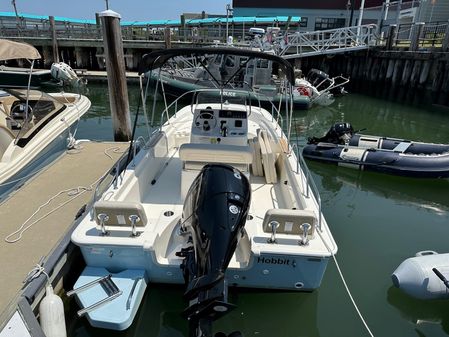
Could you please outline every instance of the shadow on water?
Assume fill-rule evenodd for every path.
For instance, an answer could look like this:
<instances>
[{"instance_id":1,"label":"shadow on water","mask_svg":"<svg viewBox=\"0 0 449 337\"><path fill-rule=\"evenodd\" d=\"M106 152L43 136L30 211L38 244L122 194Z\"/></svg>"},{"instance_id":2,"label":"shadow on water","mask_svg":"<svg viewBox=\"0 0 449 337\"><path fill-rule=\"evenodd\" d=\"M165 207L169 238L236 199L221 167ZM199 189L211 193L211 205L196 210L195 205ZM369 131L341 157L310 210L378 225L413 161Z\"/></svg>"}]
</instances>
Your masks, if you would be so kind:
<instances>
[{"instance_id":1,"label":"shadow on water","mask_svg":"<svg viewBox=\"0 0 449 337\"><path fill-rule=\"evenodd\" d=\"M374 193L382 198L389 199L423 208L436 213L443 215L449 212L449 180L445 179L419 179L390 175L374 172L368 172L322 163L307 161L309 168L315 173L321 176L321 183L324 189L337 193L343 186L347 186Z\"/></svg>"},{"instance_id":2,"label":"shadow on water","mask_svg":"<svg viewBox=\"0 0 449 337\"><path fill-rule=\"evenodd\" d=\"M388 304L399 310L399 311L404 319L415 325L415 330L418 336L426 336L431 337L431 334L423 330L430 325L436 325L441 326L442 330L447 334L449 334L449 300L430 300L428 301L415 299L401 292L401 290L392 286L388 289L387 296Z\"/></svg>"},{"instance_id":3,"label":"shadow on water","mask_svg":"<svg viewBox=\"0 0 449 337\"><path fill-rule=\"evenodd\" d=\"M317 322L317 304L318 292L306 293L299 293L230 288L229 301L237 306L232 312L216 321L213 326L215 332L222 331L228 334L233 331L238 330L245 336L272 337L276 336L289 337L319 337ZM147 290L134 322L129 329L121 332L94 328L90 326L86 318L77 319L70 328L69 336L74 337L102 336L121 337L188 337L188 322L180 315L187 305L183 298L183 288L179 286L155 285L151 283ZM295 320L300 318L300 332Z\"/></svg>"}]
</instances>

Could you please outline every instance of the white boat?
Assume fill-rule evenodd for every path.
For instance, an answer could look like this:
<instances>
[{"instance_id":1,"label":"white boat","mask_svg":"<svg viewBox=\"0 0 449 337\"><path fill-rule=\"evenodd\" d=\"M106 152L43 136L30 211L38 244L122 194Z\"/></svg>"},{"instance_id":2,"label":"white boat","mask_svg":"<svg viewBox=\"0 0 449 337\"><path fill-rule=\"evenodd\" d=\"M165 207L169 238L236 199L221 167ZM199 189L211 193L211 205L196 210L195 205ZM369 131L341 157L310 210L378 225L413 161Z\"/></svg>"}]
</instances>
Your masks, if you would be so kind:
<instances>
[{"instance_id":1,"label":"white boat","mask_svg":"<svg viewBox=\"0 0 449 337\"><path fill-rule=\"evenodd\" d=\"M72 242L80 248L87 266L74 286L78 301L93 326L119 330L126 329L131 323L148 284L153 283L187 284L186 298L190 300L190 305L185 314L193 325L218 318L232 307L226 300L227 286L297 291L312 291L320 287L329 258L337 252L337 246L321 210L320 199L309 172L295 145L289 143L292 112L289 108L283 118L274 105L270 112L247 101L241 104L228 102L223 93L218 100L209 101L211 91L224 91L220 88L197 90L190 105L177 109L178 100L174 102L163 111L161 125L122 172L118 171L114 182L95 198L91 213L81 220L72 235ZM192 54L199 58L217 54L242 56L276 62L286 76L285 85L291 88L294 81L293 69L288 62L274 55L240 49L220 48L200 48L195 50L171 49L152 53L143 57L140 67L140 74L162 67L172 57ZM106 288L98 283L109 274L113 283ZM282 123L287 131L281 130Z\"/></svg>"},{"instance_id":2,"label":"white boat","mask_svg":"<svg viewBox=\"0 0 449 337\"><path fill-rule=\"evenodd\" d=\"M64 93L56 93L48 94L35 90L28 89L5 89L0 92L0 200L8 195L13 189L22 184L30 176L35 173L46 164L50 162L66 148L74 133L76 123L90 107L90 102L88 98L81 95ZM15 50L10 48L6 50L0 48L0 60L15 58L36 59L41 57L34 47L24 44L15 43L9 46L21 46Z\"/></svg>"},{"instance_id":3,"label":"white boat","mask_svg":"<svg viewBox=\"0 0 449 337\"><path fill-rule=\"evenodd\" d=\"M294 95L301 96L305 96L310 98L310 103L325 106L331 105L335 100L335 96L345 94L344 85L348 83L349 79L342 76L331 77L327 74L317 69L311 69L305 78L300 76L297 77L295 81L295 86Z\"/></svg>"}]
</instances>

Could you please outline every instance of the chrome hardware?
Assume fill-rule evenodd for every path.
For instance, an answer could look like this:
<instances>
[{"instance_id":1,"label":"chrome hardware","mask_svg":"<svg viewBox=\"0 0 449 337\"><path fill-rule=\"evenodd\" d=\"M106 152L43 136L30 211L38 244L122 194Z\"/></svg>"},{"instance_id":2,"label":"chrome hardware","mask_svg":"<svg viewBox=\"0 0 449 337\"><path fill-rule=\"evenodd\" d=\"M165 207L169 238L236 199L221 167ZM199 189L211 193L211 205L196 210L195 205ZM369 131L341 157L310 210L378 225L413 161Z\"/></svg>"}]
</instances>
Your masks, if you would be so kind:
<instances>
[{"instance_id":1,"label":"chrome hardware","mask_svg":"<svg viewBox=\"0 0 449 337\"><path fill-rule=\"evenodd\" d=\"M83 316L83 315L92 311L106 304L114 299L118 297L123 293L117 286L112 279L112 275L108 275L103 277L102 277L92 281L76 289L70 290L72 291L67 292L67 296L71 296L77 294L94 286L99 285L103 288L106 293L107 297L102 299L99 301L89 306L78 311L77 313L79 317Z\"/></svg>"},{"instance_id":2,"label":"chrome hardware","mask_svg":"<svg viewBox=\"0 0 449 337\"><path fill-rule=\"evenodd\" d=\"M300 241L299 240L299 244L303 246L308 245L309 241L308 236L308 232L311 227L311 225L307 223L304 223L300 225L301 230L303 231L303 235Z\"/></svg>"},{"instance_id":3,"label":"chrome hardware","mask_svg":"<svg viewBox=\"0 0 449 337\"><path fill-rule=\"evenodd\" d=\"M271 221L269 225L270 226L272 231L271 236L272 237L267 240L268 243L276 243L276 237L275 239L276 233L276 231L279 226L280 226L279 222L275 221Z\"/></svg>"},{"instance_id":4,"label":"chrome hardware","mask_svg":"<svg viewBox=\"0 0 449 337\"><path fill-rule=\"evenodd\" d=\"M139 216L135 215L130 215L129 218L130 222L131 220L132 228L132 235L133 237L138 236L137 230L136 228L136 224L141 220Z\"/></svg>"},{"instance_id":5,"label":"chrome hardware","mask_svg":"<svg viewBox=\"0 0 449 337\"><path fill-rule=\"evenodd\" d=\"M99 214L98 214L97 218L99 219L101 228L101 233L103 236L108 234L105 228L105 223L109 220L109 216L107 214L103 213Z\"/></svg>"}]
</instances>

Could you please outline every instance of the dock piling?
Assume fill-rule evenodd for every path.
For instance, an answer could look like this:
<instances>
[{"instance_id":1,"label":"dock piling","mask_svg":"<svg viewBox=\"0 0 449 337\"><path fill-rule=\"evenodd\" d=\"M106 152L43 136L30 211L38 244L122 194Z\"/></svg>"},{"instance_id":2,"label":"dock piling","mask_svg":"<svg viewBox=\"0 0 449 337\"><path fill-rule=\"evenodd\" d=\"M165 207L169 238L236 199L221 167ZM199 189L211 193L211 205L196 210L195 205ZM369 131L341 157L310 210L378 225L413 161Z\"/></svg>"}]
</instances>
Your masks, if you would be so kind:
<instances>
[{"instance_id":1,"label":"dock piling","mask_svg":"<svg viewBox=\"0 0 449 337\"><path fill-rule=\"evenodd\" d=\"M114 137L114 141L129 141L131 138L131 124L129 110L129 106L123 46L120 23L121 16L117 13L109 10L98 13L101 19L104 45L104 52L108 82L108 87L111 113L113 121Z\"/></svg>"},{"instance_id":2,"label":"dock piling","mask_svg":"<svg viewBox=\"0 0 449 337\"><path fill-rule=\"evenodd\" d=\"M51 32L52 40L53 61L53 62L58 63L59 61L59 54L58 47L56 30L55 25L55 21L54 16L49 16L49 20Z\"/></svg>"}]
</instances>

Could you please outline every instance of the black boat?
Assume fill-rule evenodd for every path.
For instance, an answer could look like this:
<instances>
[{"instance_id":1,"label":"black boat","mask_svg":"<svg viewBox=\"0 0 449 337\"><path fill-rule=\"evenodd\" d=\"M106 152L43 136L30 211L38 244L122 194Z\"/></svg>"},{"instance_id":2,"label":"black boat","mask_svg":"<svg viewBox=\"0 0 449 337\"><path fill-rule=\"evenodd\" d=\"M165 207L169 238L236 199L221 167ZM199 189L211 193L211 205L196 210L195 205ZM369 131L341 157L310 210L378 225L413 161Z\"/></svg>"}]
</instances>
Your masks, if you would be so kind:
<instances>
[{"instance_id":1,"label":"black boat","mask_svg":"<svg viewBox=\"0 0 449 337\"><path fill-rule=\"evenodd\" d=\"M320 138L312 137L308 139L308 143L303 150L303 156L309 159L326 162L357 169L373 171L404 176L430 178L449 178L449 145L418 142L402 139L365 135L355 132L350 123L337 123L332 126L325 136Z\"/></svg>"}]
</instances>

